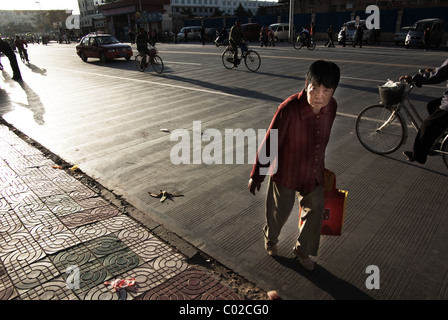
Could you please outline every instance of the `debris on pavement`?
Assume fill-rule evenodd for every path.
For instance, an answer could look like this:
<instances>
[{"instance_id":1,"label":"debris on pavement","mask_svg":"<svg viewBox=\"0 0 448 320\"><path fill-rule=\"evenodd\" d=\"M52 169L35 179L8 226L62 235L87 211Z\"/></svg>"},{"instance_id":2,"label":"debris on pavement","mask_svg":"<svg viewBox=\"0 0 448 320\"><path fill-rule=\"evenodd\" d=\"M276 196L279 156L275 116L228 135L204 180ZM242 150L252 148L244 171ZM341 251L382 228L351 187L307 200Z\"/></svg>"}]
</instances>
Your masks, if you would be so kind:
<instances>
[{"instance_id":1,"label":"debris on pavement","mask_svg":"<svg viewBox=\"0 0 448 320\"><path fill-rule=\"evenodd\" d=\"M129 279L117 279L112 281L108 281L104 282L104 285L111 285L115 291L119 291L120 289L127 288L132 288L134 287L136 283L135 278L131 278Z\"/></svg>"},{"instance_id":2,"label":"debris on pavement","mask_svg":"<svg viewBox=\"0 0 448 320\"><path fill-rule=\"evenodd\" d=\"M148 192L150 196L157 198L161 198L160 201L160 202L164 202L166 199L170 199L174 197L179 197L183 196L183 194L171 193L170 193L166 191L160 190L161 191L157 194L150 192Z\"/></svg>"},{"instance_id":3,"label":"debris on pavement","mask_svg":"<svg viewBox=\"0 0 448 320\"><path fill-rule=\"evenodd\" d=\"M71 171L77 171L75 170L79 169L79 165L75 165L71 167L70 170Z\"/></svg>"}]
</instances>

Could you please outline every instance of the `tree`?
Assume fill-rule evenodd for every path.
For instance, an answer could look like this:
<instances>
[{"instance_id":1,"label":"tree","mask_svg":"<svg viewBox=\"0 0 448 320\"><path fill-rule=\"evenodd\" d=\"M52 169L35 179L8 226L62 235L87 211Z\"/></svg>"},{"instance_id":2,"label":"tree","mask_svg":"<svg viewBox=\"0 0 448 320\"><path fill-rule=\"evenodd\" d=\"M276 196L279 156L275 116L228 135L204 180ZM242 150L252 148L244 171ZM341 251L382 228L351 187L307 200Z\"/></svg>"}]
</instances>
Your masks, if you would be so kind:
<instances>
[{"instance_id":1,"label":"tree","mask_svg":"<svg viewBox=\"0 0 448 320\"><path fill-rule=\"evenodd\" d=\"M241 3L240 3L235 12L235 16L239 16L239 17L243 16L247 16L247 12L246 11L242 5Z\"/></svg>"}]
</instances>

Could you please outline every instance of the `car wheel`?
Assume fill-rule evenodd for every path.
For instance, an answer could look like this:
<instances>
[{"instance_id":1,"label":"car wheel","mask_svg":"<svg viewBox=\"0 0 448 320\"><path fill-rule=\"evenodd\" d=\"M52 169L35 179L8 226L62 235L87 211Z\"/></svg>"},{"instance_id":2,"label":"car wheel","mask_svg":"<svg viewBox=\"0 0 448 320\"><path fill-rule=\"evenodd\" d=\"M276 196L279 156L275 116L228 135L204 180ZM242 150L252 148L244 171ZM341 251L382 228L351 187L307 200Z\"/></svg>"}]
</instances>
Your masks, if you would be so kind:
<instances>
[{"instance_id":1,"label":"car wheel","mask_svg":"<svg viewBox=\"0 0 448 320\"><path fill-rule=\"evenodd\" d=\"M106 63L106 61L107 61L104 53L101 53L100 56L100 60L102 63Z\"/></svg>"},{"instance_id":2,"label":"car wheel","mask_svg":"<svg viewBox=\"0 0 448 320\"><path fill-rule=\"evenodd\" d=\"M83 52L82 54L81 52L81 56L80 56L82 60L82 61L87 62L87 58L88 59Z\"/></svg>"}]
</instances>

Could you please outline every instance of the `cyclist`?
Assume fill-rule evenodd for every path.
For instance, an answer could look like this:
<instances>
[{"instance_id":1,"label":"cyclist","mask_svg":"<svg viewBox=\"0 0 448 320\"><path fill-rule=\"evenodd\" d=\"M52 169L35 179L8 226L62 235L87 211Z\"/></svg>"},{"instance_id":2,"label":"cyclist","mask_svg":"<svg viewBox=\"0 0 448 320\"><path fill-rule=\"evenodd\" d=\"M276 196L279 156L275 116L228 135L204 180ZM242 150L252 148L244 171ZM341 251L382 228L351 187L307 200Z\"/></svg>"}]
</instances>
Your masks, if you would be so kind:
<instances>
[{"instance_id":1,"label":"cyclist","mask_svg":"<svg viewBox=\"0 0 448 320\"><path fill-rule=\"evenodd\" d=\"M234 53L233 59L234 67L237 67L239 63L238 58L238 46L242 47L241 48L242 53L243 53L247 50L246 45L243 38L243 34L241 26L241 22L240 20L236 20L234 25L231 29L229 35L229 43Z\"/></svg>"},{"instance_id":2,"label":"cyclist","mask_svg":"<svg viewBox=\"0 0 448 320\"><path fill-rule=\"evenodd\" d=\"M149 49L147 44L151 42L146 31L141 27L140 27L137 35L135 41L137 45L137 49L138 51L142 56L141 67L144 68L146 67L146 57L147 53L149 56Z\"/></svg>"},{"instance_id":3,"label":"cyclist","mask_svg":"<svg viewBox=\"0 0 448 320\"><path fill-rule=\"evenodd\" d=\"M428 103L427 107L429 115L422 123L415 139L412 151L404 151L403 153L410 162L416 161L423 164L427 161L427 156L437 139L448 127L448 84L446 89L441 98L438 98ZM410 84L413 83L418 87L429 84L437 84L448 80L448 58L441 66L433 69L427 69L423 72L410 76L409 75L400 77L400 81L403 80Z\"/></svg>"},{"instance_id":4,"label":"cyclist","mask_svg":"<svg viewBox=\"0 0 448 320\"><path fill-rule=\"evenodd\" d=\"M23 56L27 62L28 64L29 62L29 60L27 50L24 46L28 47L27 43L26 41L22 39L17 35L15 40L14 43L21 57Z\"/></svg>"}]
</instances>

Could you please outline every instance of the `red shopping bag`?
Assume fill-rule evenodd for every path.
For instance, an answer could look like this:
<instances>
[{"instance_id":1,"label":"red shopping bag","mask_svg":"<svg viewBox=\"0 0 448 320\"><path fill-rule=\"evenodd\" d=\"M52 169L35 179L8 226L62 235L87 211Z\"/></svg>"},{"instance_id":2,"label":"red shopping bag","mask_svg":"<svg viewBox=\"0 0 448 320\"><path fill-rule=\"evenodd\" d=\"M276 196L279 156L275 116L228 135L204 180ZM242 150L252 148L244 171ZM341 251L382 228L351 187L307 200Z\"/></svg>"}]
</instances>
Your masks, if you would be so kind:
<instances>
[{"instance_id":1,"label":"red shopping bag","mask_svg":"<svg viewBox=\"0 0 448 320\"><path fill-rule=\"evenodd\" d=\"M335 175L332 171L326 169L325 175L324 196L325 200L323 218L321 230L321 234L323 235L340 236L342 232L342 228L345 220L346 203L348 191L337 189ZM300 230L303 224L302 215L302 208L300 208L299 227Z\"/></svg>"}]
</instances>

